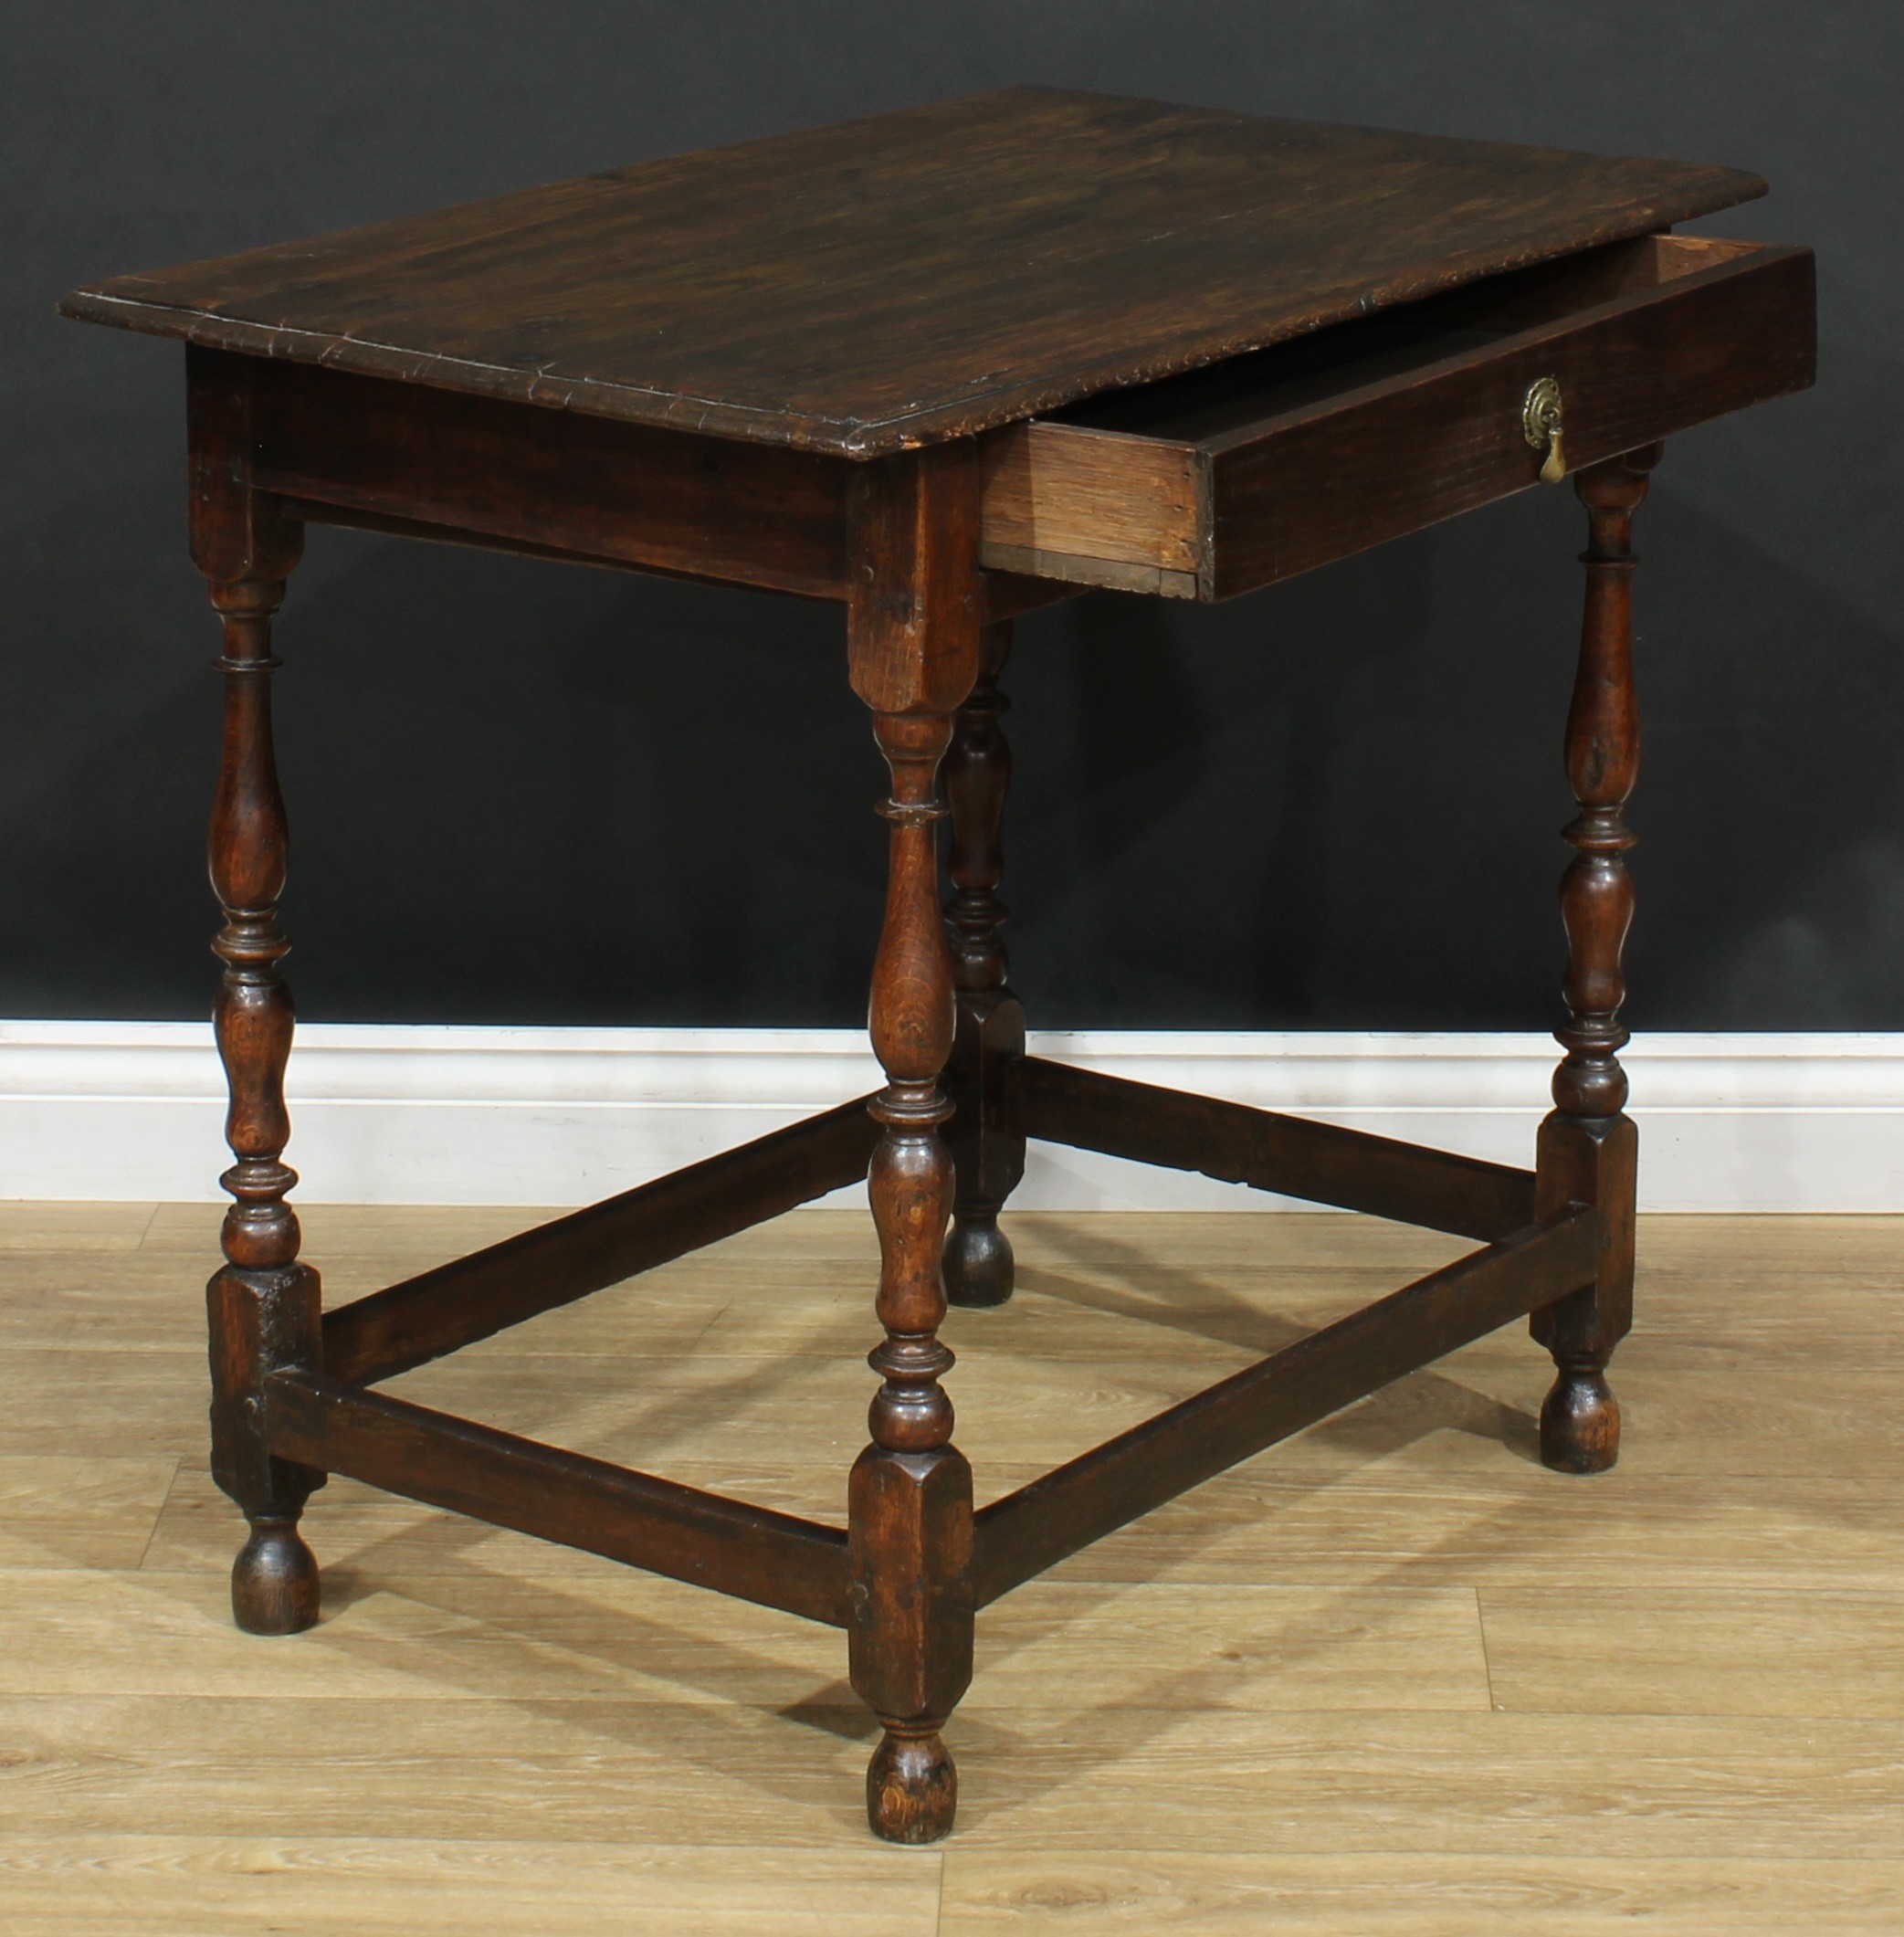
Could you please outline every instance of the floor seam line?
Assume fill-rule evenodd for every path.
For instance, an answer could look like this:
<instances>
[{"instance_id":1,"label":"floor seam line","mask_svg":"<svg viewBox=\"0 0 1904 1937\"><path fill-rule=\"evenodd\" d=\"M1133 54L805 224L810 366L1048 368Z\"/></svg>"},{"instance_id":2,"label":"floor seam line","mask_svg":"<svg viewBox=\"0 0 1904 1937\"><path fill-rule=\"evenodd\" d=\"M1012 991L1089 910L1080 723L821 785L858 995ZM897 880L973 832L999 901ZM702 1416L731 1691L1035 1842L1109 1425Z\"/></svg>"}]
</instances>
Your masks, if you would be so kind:
<instances>
[{"instance_id":1,"label":"floor seam line","mask_svg":"<svg viewBox=\"0 0 1904 1937\"><path fill-rule=\"evenodd\" d=\"M164 1514L179 1479L184 1461L184 1455L175 1455L173 1458L173 1468L140 1555L131 1571L135 1573L142 1572Z\"/></svg>"}]
</instances>

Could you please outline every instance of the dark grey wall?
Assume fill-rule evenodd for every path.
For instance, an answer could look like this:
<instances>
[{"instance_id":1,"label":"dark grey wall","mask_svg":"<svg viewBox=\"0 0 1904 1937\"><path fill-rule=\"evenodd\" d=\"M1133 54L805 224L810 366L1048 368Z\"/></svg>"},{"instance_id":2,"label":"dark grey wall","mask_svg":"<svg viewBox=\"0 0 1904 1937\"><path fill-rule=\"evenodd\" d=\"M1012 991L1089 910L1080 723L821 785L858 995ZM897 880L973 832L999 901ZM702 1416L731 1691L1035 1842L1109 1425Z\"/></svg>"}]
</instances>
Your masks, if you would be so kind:
<instances>
[{"instance_id":1,"label":"dark grey wall","mask_svg":"<svg viewBox=\"0 0 1904 1937\"><path fill-rule=\"evenodd\" d=\"M55 320L56 297L78 279L242 248L637 159L1015 80L1036 79L1247 109L1747 165L1770 176L1774 195L1709 226L1819 247L1824 312L1820 388L1679 440L1641 527L1646 761L1632 1020L1659 1027L1904 1027L1904 704L1899 112L1904 14L1892 1L1797 9L1768 0L1613 4L1139 0L624 5L519 0L30 5L4 11L4 482L0 482L0 1015L181 1016L204 1013L212 969L199 850L214 753L213 630L182 545L181 374L176 347ZM882 868L878 771L829 611L766 599L316 532L281 626L281 750L293 817L293 976L306 1016L361 1020L847 1023L860 1014ZM1020 777L1011 856L1017 979L1047 1025L1541 1026L1552 1018L1564 791L1556 756L1576 623L1580 517L1570 492L1541 491L1226 608L1189 609L1103 595L1024 623L1013 685Z\"/></svg>"}]
</instances>

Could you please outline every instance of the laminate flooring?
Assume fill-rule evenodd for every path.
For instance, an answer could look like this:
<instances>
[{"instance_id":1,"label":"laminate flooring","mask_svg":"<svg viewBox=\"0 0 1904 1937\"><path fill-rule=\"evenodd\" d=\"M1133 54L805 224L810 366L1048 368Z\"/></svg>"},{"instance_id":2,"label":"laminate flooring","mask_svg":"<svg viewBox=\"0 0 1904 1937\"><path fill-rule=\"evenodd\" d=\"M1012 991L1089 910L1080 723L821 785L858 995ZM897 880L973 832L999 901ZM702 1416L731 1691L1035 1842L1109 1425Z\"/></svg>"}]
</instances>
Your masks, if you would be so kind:
<instances>
[{"instance_id":1,"label":"laminate flooring","mask_svg":"<svg viewBox=\"0 0 1904 1937\"><path fill-rule=\"evenodd\" d=\"M957 1833L925 1851L882 1848L864 1829L860 1786L872 1726L847 1687L840 1634L333 1480L303 1522L326 1573L324 1620L304 1637L258 1640L231 1628L225 1578L241 1522L206 1475L201 1283L216 1261L215 1205L0 1205L0 1927L13 1936L594 1937L596 1933L1344 1933L1899 1932L1904 1915L1904 1218L1643 1219L1638 1325L1614 1366L1626 1446L1615 1473L1566 1479L1538 1466L1533 1421L1551 1368L1517 1325L1393 1386L1105 1541L981 1615L976 1679L947 1733L963 1772ZM875 1251L861 1216L810 1211L731 1240L394 1382L395 1392L574 1449L836 1521L864 1427ZM1461 1250L1459 1242L1345 1216L1268 1215L1018 1216L1021 1292L1005 1310L951 1314L958 1426L984 1500ZM308 1208L306 1249L336 1302L540 1220L527 1210Z\"/></svg>"}]
</instances>

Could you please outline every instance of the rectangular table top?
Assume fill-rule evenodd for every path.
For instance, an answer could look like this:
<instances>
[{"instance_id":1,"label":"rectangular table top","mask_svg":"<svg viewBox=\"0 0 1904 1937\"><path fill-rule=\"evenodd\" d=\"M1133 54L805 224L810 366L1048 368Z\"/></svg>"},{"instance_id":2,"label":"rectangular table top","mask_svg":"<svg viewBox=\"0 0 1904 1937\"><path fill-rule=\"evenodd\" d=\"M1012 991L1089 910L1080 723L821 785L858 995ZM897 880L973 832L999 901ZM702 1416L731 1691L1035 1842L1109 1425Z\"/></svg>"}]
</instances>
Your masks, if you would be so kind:
<instances>
[{"instance_id":1,"label":"rectangular table top","mask_svg":"<svg viewBox=\"0 0 1904 1937\"><path fill-rule=\"evenodd\" d=\"M1149 381L1520 266L1653 230L1763 194L1762 180L1737 170L1284 120L1040 88L1015 88L645 163L332 235L84 287L64 300L66 314L212 345L594 414L863 458L990 428L1110 389Z\"/></svg>"}]
</instances>

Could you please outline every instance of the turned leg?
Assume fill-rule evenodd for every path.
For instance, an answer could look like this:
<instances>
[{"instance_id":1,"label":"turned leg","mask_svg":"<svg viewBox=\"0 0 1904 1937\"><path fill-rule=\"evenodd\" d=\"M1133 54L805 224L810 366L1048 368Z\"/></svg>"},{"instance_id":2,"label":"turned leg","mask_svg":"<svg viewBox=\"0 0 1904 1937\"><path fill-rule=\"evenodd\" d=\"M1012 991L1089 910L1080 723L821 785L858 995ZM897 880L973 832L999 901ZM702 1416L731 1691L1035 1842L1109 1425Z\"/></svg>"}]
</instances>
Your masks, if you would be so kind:
<instances>
[{"instance_id":1,"label":"turned leg","mask_svg":"<svg viewBox=\"0 0 1904 1937\"><path fill-rule=\"evenodd\" d=\"M225 1265L208 1284L213 1477L246 1514L251 1532L232 1569L233 1608L238 1626L258 1634L296 1633L319 1618L319 1571L297 1528L305 1500L323 1476L270 1454L261 1429L264 1381L283 1367L321 1370L318 1275L298 1261L300 1232L286 1195L298 1180L280 1160L290 1132L282 1087L293 1027L293 1005L278 966L289 947L276 915L286 870L287 825L275 764L270 709L271 621L301 552L302 528L272 497L252 489L250 361L190 346L187 356L192 553L223 621L224 724L220 774L208 831L209 876L224 918L212 947L225 967L213 1020L230 1095L226 1133L235 1162L220 1181L234 1199L221 1229Z\"/></svg>"},{"instance_id":2,"label":"turned leg","mask_svg":"<svg viewBox=\"0 0 1904 1937\"><path fill-rule=\"evenodd\" d=\"M1573 480L1590 517L1582 648L1566 730L1565 763L1580 812L1564 832L1576 855L1563 875L1560 900L1570 954L1562 993L1570 1018L1555 1036L1566 1052L1552 1079L1553 1110L1542 1123L1538 1142L1538 1198L1543 1215L1572 1202L1594 1205L1602 1216L1597 1270L1594 1281L1532 1315L1532 1334L1553 1356L1558 1376L1541 1410L1540 1437L1542 1461L1554 1469L1585 1473L1609 1469L1617 1460L1621 1414L1604 1376L1608 1359L1631 1325L1637 1130L1624 1111L1629 1087L1616 1053L1629 1038L1619 1015L1625 993L1621 957L1633 911L1633 888L1624 856L1635 842L1623 814L1636 778L1640 743L1632 659L1630 523L1661 451L1657 445L1590 468Z\"/></svg>"},{"instance_id":3,"label":"turned leg","mask_svg":"<svg viewBox=\"0 0 1904 1937\"><path fill-rule=\"evenodd\" d=\"M870 1440L849 1476L849 1669L852 1684L883 1725L866 1779L868 1819L877 1835L897 1842L928 1843L952 1826L957 1774L940 1732L971 1679L973 1621L972 1471L952 1442L953 1406L939 1382L953 1359L937 1335L946 1310L941 1256L954 1189L953 1162L940 1130L952 1112L941 1080L955 1029L952 973L938 885L936 774L978 667L977 464L969 443L861 467L854 495L855 590L847 607L853 686L872 711L875 735L890 774L888 892L869 1001L869 1033L888 1081L870 1107L883 1132L869 1165L869 1195L882 1257L876 1311L886 1336L868 1359L882 1381L869 1409Z\"/></svg>"},{"instance_id":4,"label":"turned leg","mask_svg":"<svg viewBox=\"0 0 1904 1937\"><path fill-rule=\"evenodd\" d=\"M952 1225L944 1247L943 1274L950 1302L965 1307L994 1306L1008 1300L1014 1289L1014 1258L1009 1240L998 1227L998 1214L1023 1175L1026 1141L1014 1125L1008 1090L1009 1067L1025 1050L1024 1010L1007 983L1008 960L1000 932L1008 913L997 892L1002 878L1001 825L1010 780L1010 752L999 721L1009 704L996 683L1010 647L1011 626L1004 622L984 628L979 678L961 711L942 769L952 819L950 873L955 891L948 911L957 1023L946 1084L955 1110L947 1132L956 1171Z\"/></svg>"},{"instance_id":5,"label":"turned leg","mask_svg":"<svg viewBox=\"0 0 1904 1937\"><path fill-rule=\"evenodd\" d=\"M280 578L212 584L212 597L224 620L226 700L221 774L209 828L209 871L225 919L212 946L226 966L213 1019L230 1094L226 1137L236 1161L220 1181L235 1200L223 1221L222 1246L226 1263L207 1286L213 1395L213 1474L245 1513L252 1532L233 1566L233 1606L238 1626L258 1634L284 1634L310 1626L319 1616L317 1563L297 1531L303 1503L321 1476L269 1454L258 1429L263 1379L274 1369L320 1365L320 1290L316 1273L298 1261L300 1226L285 1197L297 1177L280 1160L289 1132L282 1084L293 1029L293 1005L278 966L289 945L276 918L288 850L286 822L275 769L270 717L270 621L285 589Z\"/></svg>"}]
</instances>

